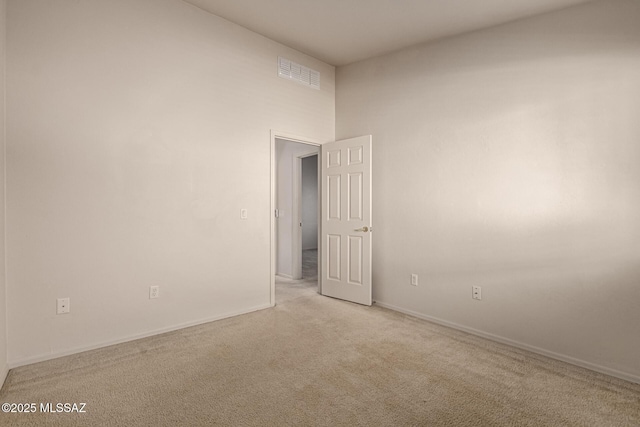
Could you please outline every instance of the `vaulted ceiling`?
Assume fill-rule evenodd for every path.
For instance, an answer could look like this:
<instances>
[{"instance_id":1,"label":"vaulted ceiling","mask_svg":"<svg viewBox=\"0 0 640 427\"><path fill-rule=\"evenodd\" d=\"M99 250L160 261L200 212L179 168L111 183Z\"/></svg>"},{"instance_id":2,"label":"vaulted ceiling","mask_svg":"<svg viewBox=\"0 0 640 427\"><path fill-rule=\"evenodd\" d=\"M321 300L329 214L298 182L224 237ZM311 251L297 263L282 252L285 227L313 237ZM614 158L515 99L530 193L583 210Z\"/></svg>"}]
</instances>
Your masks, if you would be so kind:
<instances>
[{"instance_id":1,"label":"vaulted ceiling","mask_svg":"<svg viewBox=\"0 0 640 427\"><path fill-rule=\"evenodd\" d=\"M416 44L496 25L518 19L556 10L592 0L231 0L183 0L205 10L279 42L336 66L347 64Z\"/></svg>"}]
</instances>

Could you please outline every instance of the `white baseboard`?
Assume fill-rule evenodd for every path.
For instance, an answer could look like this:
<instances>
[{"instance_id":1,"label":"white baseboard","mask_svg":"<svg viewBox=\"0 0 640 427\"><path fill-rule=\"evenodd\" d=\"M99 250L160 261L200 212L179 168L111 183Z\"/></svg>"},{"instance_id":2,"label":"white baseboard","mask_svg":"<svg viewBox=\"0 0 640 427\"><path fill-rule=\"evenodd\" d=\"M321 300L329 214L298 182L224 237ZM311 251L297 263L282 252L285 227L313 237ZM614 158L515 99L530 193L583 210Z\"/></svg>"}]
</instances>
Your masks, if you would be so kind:
<instances>
[{"instance_id":1,"label":"white baseboard","mask_svg":"<svg viewBox=\"0 0 640 427\"><path fill-rule=\"evenodd\" d=\"M0 390L1 390L7 377L9 371L9 367L7 366L5 366L0 369Z\"/></svg>"},{"instance_id":2,"label":"white baseboard","mask_svg":"<svg viewBox=\"0 0 640 427\"><path fill-rule=\"evenodd\" d=\"M295 280L293 277L293 276L282 273L276 273L276 276L278 276L286 279Z\"/></svg>"},{"instance_id":3,"label":"white baseboard","mask_svg":"<svg viewBox=\"0 0 640 427\"><path fill-rule=\"evenodd\" d=\"M13 369L18 367L66 356L83 352L132 341L173 331L211 322L241 315L273 307L270 303L243 310L203 319L158 329L113 340L106 341L91 345L78 347L68 350L35 356L24 359L9 362L6 370Z\"/></svg>"},{"instance_id":4,"label":"white baseboard","mask_svg":"<svg viewBox=\"0 0 640 427\"><path fill-rule=\"evenodd\" d=\"M375 304L381 307L406 314L421 319L468 333L497 342L525 350L574 365L585 368L614 377L631 382L640 384L640 376L610 368L572 357L554 352L486 332L468 327L410 310L375 300Z\"/></svg>"}]
</instances>

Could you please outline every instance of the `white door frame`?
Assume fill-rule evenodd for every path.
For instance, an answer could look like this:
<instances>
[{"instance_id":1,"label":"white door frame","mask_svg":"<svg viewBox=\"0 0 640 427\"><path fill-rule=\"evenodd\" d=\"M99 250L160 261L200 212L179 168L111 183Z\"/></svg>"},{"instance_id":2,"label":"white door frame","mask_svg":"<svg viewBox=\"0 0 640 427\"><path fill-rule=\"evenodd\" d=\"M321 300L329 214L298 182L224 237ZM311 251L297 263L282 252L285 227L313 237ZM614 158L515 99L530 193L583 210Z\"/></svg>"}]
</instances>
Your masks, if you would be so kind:
<instances>
[{"instance_id":1,"label":"white door frame","mask_svg":"<svg viewBox=\"0 0 640 427\"><path fill-rule=\"evenodd\" d=\"M321 156L321 142L312 138L303 137L286 132L278 131L272 129L270 137L270 164L271 176L270 189L271 193L270 202L270 221L271 225L270 238L271 247L270 252L270 262L271 266L270 279L270 305L275 307L275 291L276 259L277 249L276 242L276 222L275 211L277 208L277 202L276 197L277 193L276 146L276 139L280 139L310 145L317 146L319 150L317 155ZM319 260L318 265L321 265L322 244L319 237L318 242L318 256ZM321 292L321 281L318 279L318 292ZM318 200L319 215L321 211L321 200ZM321 183L319 179L318 183L320 195ZM319 233L321 231L319 225Z\"/></svg>"},{"instance_id":2,"label":"white door frame","mask_svg":"<svg viewBox=\"0 0 640 427\"><path fill-rule=\"evenodd\" d=\"M320 148L316 146L314 151L306 153L296 156L293 160L293 211L296 215L296 221L292 222L293 229L292 234L292 275L294 279L302 279L302 227L299 225L302 221L302 160L307 157L316 156L320 159ZM321 195L319 190L318 195L317 206L319 206ZM319 237L320 222L318 219L317 232ZM320 191L320 181L319 176L317 176L318 188ZM320 172L320 167L318 167L318 175ZM320 214L319 208L317 213Z\"/></svg>"}]
</instances>

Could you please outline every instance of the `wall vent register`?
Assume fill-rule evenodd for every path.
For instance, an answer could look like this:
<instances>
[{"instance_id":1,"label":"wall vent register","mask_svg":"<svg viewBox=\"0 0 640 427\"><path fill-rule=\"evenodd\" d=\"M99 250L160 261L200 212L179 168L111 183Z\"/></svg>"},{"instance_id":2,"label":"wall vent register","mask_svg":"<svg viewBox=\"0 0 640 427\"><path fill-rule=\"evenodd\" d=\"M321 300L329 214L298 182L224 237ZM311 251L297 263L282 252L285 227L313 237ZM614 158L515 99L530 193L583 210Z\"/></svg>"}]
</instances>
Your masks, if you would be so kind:
<instances>
[{"instance_id":1,"label":"wall vent register","mask_svg":"<svg viewBox=\"0 0 640 427\"><path fill-rule=\"evenodd\" d=\"M318 90L320 89L320 72L301 65L287 59L278 56L278 75L283 78L295 81L302 84Z\"/></svg>"}]
</instances>

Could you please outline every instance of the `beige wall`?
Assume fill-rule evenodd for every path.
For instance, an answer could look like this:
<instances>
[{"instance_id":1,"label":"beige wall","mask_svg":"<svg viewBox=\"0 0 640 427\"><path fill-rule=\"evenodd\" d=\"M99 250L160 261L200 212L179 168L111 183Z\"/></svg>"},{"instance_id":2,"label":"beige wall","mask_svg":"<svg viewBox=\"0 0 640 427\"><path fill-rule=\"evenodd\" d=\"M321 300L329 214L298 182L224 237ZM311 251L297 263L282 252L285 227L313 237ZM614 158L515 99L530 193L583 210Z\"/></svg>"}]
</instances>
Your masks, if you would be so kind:
<instances>
[{"instance_id":1,"label":"beige wall","mask_svg":"<svg viewBox=\"0 0 640 427\"><path fill-rule=\"evenodd\" d=\"M334 68L177 0L119 0L80 2L73 0L12 0L8 2L7 90L7 213L9 362L11 366L270 306L270 133L272 129L326 141L334 138ZM322 72L320 92L277 77L277 59L280 55ZM55 315L56 298L71 297L71 314ZM160 299L148 300L149 285L160 285ZM249 220L240 220L240 208L248 209Z\"/></svg>"},{"instance_id":2,"label":"beige wall","mask_svg":"<svg viewBox=\"0 0 640 427\"><path fill-rule=\"evenodd\" d=\"M5 199L4 195L5 165L5 86L5 48L6 36L5 32L6 26L6 0L0 0L0 388L2 385L7 373L7 315L5 271Z\"/></svg>"},{"instance_id":3,"label":"beige wall","mask_svg":"<svg viewBox=\"0 0 640 427\"><path fill-rule=\"evenodd\" d=\"M595 3L421 46L337 69L336 78L337 139L372 133L374 140L374 299L384 304L631 379L640 381L640 307L640 71L640 1L615 0ZM482 285L483 301L471 300L471 285ZM420 286L410 287L410 273L419 273Z\"/></svg>"}]
</instances>

